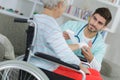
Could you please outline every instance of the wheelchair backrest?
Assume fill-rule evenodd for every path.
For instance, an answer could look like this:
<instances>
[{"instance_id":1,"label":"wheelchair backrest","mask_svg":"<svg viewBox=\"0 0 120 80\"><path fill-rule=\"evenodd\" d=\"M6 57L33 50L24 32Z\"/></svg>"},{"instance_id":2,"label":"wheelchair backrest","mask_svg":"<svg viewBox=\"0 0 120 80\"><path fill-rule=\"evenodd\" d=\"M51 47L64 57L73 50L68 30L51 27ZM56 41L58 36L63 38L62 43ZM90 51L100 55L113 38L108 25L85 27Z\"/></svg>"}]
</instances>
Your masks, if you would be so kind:
<instances>
[{"instance_id":1,"label":"wheelchair backrest","mask_svg":"<svg viewBox=\"0 0 120 80\"><path fill-rule=\"evenodd\" d=\"M33 39L34 33L34 27L29 25L27 30L26 31L27 36L26 41L26 47L25 52L25 56L23 60L26 61L27 61L29 53Z\"/></svg>"}]
</instances>

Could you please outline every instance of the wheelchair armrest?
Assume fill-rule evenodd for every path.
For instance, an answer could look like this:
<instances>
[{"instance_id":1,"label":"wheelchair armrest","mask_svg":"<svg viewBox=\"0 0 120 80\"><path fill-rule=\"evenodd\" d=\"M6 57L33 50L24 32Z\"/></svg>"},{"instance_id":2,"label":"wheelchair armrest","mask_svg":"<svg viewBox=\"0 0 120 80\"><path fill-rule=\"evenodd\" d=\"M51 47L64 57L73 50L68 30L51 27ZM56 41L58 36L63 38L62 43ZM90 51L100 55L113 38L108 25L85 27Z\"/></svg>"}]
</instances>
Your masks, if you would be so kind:
<instances>
[{"instance_id":1,"label":"wheelchair armrest","mask_svg":"<svg viewBox=\"0 0 120 80\"><path fill-rule=\"evenodd\" d=\"M64 62L61 60L57 58L44 53L38 52L37 51L34 55L41 58L54 62L60 64L71 68L76 70L80 70L80 67L78 65L72 64L71 64Z\"/></svg>"},{"instance_id":2,"label":"wheelchair armrest","mask_svg":"<svg viewBox=\"0 0 120 80\"><path fill-rule=\"evenodd\" d=\"M27 23L31 20L33 20L33 18L28 19L20 18L14 18L14 22L25 23Z\"/></svg>"},{"instance_id":3,"label":"wheelchair armrest","mask_svg":"<svg viewBox=\"0 0 120 80\"><path fill-rule=\"evenodd\" d=\"M89 67L90 69L91 67L86 58L79 56L77 57L83 62L81 63Z\"/></svg>"},{"instance_id":4,"label":"wheelchair armrest","mask_svg":"<svg viewBox=\"0 0 120 80\"><path fill-rule=\"evenodd\" d=\"M84 62L88 62L86 58L79 56L78 56L80 60Z\"/></svg>"},{"instance_id":5,"label":"wheelchair armrest","mask_svg":"<svg viewBox=\"0 0 120 80\"><path fill-rule=\"evenodd\" d=\"M28 19L19 18L15 18L14 21L15 22L23 23L27 23L28 21Z\"/></svg>"}]
</instances>

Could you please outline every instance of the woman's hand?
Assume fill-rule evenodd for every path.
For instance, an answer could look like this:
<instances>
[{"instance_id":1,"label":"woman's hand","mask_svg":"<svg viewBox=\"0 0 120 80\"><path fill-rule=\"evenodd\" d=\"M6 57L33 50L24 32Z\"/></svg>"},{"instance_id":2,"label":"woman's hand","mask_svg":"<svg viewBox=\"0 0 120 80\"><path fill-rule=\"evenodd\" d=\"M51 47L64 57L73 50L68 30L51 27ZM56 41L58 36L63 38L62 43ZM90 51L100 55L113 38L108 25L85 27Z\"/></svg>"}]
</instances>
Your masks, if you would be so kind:
<instances>
[{"instance_id":1,"label":"woman's hand","mask_svg":"<svg viewBox=\"0 0 120 80\"><path fill-rule=\"evenodd\" d=\"M84 72L86 73L84 74L91 74L89 70L81 64L80 63L80 69Z\"/></svg>"}]
</instances>

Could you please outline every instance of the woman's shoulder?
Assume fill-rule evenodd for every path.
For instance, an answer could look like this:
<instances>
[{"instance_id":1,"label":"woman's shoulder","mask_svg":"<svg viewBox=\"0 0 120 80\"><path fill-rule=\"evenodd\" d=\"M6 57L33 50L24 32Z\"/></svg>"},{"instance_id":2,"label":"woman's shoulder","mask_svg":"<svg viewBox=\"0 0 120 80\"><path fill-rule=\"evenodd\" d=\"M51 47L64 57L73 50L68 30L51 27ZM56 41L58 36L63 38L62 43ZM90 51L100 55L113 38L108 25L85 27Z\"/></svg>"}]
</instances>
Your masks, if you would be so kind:
<instances>
[{"instance_id":1,"label":"woman's shoulder","mask_svg":"<svg viewBox=\"0 0 120 80\"><path fill-rule=\"evenodd\" d=\"M61 26L62 29L65 30L70 29L74 31L75 29L75 31L80 29L81 28L88 23L86 22L80 21L76 21L70 20L66 22L62 25Z\"/></svg>"}]
</instances>

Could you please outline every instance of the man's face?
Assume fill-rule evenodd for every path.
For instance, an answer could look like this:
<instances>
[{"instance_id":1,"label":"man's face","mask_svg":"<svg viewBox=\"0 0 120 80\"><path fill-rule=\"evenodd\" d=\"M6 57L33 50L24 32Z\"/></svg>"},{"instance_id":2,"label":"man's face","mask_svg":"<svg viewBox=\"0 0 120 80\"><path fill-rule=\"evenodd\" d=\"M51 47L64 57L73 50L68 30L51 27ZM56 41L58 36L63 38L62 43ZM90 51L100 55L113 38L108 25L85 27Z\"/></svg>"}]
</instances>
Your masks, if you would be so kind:
<instances>
[{"instance_id":1,"label":"man's face","mask_svg":"<svg viewBox=\"0 0 120 80\"><path fill-rule=\"evenodd\" d=\"M105 28L105 24L106 22L105 18L100 15L96 13L97 14L92 15L90 18L88 25L88 30L92 32L96 32L100 31Z\"/></svg>"}]
</instances>

